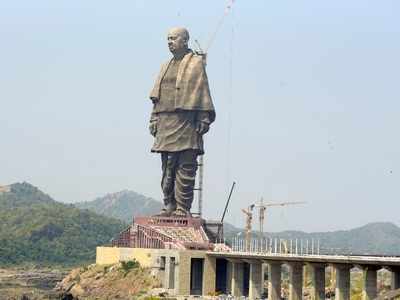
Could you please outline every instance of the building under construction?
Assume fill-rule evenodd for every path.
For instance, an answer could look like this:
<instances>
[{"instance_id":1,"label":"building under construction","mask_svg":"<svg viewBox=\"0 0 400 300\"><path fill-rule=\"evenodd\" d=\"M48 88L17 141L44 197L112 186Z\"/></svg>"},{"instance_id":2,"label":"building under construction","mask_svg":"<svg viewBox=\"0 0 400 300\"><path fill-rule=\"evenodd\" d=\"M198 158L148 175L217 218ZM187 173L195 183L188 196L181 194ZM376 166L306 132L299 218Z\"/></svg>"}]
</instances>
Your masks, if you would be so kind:
<instances>
[{"instance_id":1,"label":"building under construction","mask_svg":"<svg viewBox=\"0 0 400 300\"><path fill-rule=\"evenodd\" d=\"M123 231L115 238L112 241L112 246L119 247L141 248L164 249L211 250L214 248L214 244L219 243L223 240L223 224L220 222L210 222L200 218L192 217L187 218L177 217L170 217L153 216L149 217L139 217L135 218L131 225Z\"/></svg>"}]
</instances>

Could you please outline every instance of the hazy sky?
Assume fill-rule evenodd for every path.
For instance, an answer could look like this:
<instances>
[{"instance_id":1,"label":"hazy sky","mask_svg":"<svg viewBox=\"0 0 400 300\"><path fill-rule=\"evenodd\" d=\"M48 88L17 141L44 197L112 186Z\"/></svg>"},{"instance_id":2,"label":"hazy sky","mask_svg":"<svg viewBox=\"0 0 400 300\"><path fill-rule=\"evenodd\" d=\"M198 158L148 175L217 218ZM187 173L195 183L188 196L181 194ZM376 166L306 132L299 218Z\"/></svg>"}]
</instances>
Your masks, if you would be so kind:
<instances>
[{"instance_id":1,"label":"hazy sky","mask_svg":"<svg viewBox=\"0 0 400 300\"><path fill-rule=\"evenodd\" d=\"M209 52L207 70L218 117L206 138L204 211L207 218L220 218L232 180L238 182L226 220L241 227L244 219L240 209L264 197L265 201L308 201L307 205L271 209L266 216L266 231L290 229L320 231L351 228L375 221L390 221L399 225L400 197L400 90L400 2L395 0L276 1L254 0L237 0L231 13L226 18ZM153 139L147 129L151 106L148 95L161 64L170 57L166 44L166 31L172 26L186 26L190 31L193 43L196 38L204 48L224 12L226 1L160 1L38 0L32 1L2 0L0 7L0 185L27 180L60 201L71 202L90 200L106 193L129 189L160 200L160 157L150 152Z\"/></svg>"}]
</instances>

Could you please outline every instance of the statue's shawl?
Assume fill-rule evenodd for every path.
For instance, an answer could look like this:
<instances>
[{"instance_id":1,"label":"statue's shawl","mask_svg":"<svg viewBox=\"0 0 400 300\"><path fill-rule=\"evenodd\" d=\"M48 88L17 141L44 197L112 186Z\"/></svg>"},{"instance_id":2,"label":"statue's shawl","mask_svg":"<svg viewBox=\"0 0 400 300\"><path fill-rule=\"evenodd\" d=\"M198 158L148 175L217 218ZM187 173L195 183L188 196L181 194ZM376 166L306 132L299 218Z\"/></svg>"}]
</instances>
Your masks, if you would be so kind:
<instances>
[{"instance_id":1,"label":"statue's shawl","mask_svg":"<svg viewBox=\"0 0 400 300\"><path fill-rule=\"evenodd\" d=\"M185 55L180 64L177 75L175 97L175 110L192 110L205 111L210 113L210 122L215 121L215 109L211 98L208 81L202 56L194 53L191 51ZM157 103L160 101L160 88L161 82L172 60L173 59L162 65L160 73L150 94L150 98L154 104L153 112L156 113L163 112L158 107Z\"/></svg>"}]
</instances>

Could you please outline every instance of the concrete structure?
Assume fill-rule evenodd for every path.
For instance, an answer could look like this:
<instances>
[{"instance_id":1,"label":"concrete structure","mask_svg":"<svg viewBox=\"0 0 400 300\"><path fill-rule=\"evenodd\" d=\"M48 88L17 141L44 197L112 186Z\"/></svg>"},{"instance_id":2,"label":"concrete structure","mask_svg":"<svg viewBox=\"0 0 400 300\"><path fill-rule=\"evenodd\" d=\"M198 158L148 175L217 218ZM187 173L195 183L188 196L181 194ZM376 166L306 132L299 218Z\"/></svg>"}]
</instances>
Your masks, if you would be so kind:
<instances>
[{"instance_id":1,"label":"concrete structure","mask_svg":"<svg viewBox=\"0 0 400 300\"><path fill-rule=\"evenodd\" d=\"M377 296L377 270L380 269L375 266L362 266L363 274L363 290L362 299L365 300L371 300L376 298Z\"/></svg>"},{"instance_id":2,"label":"concrete structure","mask_svg":"<svg viewBox=\"0 0 400 300\"><path fill-rule=\"evenodd\" d=\"M250 265L249 292L249 298L254 299L259 299L262 297L263 291L263 282L264 280L263 275L264 277L263 271L262 262L255 260L256 261L251 261Z\"/></svg>"},{"instance_id":3,"label":"concrete structure","mask_svg":"<svg viewBox=\"0 0 400 300\"><path fill-rule=\"evenodd\" d=\"M391 267L390 270L392 273L392 278L391 285L392 289L399 289L400 287L400 267Z\"/></svg>"},{"instance_id":4,"label":"concrete structure","mask_svg":"<svg viewBox=\"0 0 400 300\"><path fill-rule=\"evenodd\" d=\"M268 262L268 295L269 299L274 300L281 299L281 262L277 261L272 261Z\"/></svg>"},{"instance_id":5,"label":"concrete structure","mask_svg":"<svg viewBox=\"0 0 400 300\"><path fill-rule=\"evenodd\" d=\"M223 231L221 222L212 222L199 218L193 218L152 216L150 217L136 217L132 224L120 233L111 242L112 246L128 248L173 249L206 250L212 250L214 242L222 240ZM229 250L229 247L224 248Z\"/></svg>"},{"instance_id":6,"label":"concrete structure","mask_svg":"<svg viewBox=\"0 0 400 300\"><path fill-rule=\"evenodd\" d=\"M135 259L144 267L150 268L158 278L164 288L174 295L189 295L193 294L204 295L209 295L215 293L216 273L216 258L211 256L206 255L206 251L190 250L150 249L138 248L100 247L96 248L96 263L100 265L107 265L117 263L121 261L127 261ZM196 273L196 279L192 274Z\"/></svg>"},{"instance_id":7,"label":"concrete structure","mask_svg":"<svg viewBox=\"0 0 400 300\"><path fill-rule=\"evenodd\" d=\"M232 270L230 281L231 281L231 289L230 293L235 297L238 297L244 295L244 287L243 283L244 275L244 270L243 263L244 262L231 260L230 262L232 266L231 268Z\"/></svg>"},{"instance_id":8,"label":"concrete structure","mask_svg":"<svg viewBox=\"0 0 400 300\"><path fill-rule=\"evenodd\" d=\"M323 264L317 263L308 263L307 265L309 266L311 278L311 284L312 288L311 295L312 300L321 300L325 299L325 267L327 267Z\"/></svg>"},{"instance_id":9,"label":"concrete structure","mask_svg":"<svg viewBox=\"0 0 400 300\"><path fill-rule=\"evenodd\" d=\"M303 264L300 262L290 262L292 263L288 263L289 267L289 300L300 300L302 299L303 289Z\"/></svg>"},{"instance_id":10,"label":"concrete structure","mask_svg":"<svg viewBox=\"0 0 400 300\"><path fill-rule=\"evenodd\" d=\"M350 269L353 265L345 264L334 264L333 266L335 270L336 278L335 300L346 300L350 299Z\"/></svg>"},{"instance_id":11,"label":"concrete structure","mask_svg":"<svg viewBox=\"0 0 400 300\"><path fill-rule=\"evenodd\" d=\"M392 273L392 289L398 289L400 282L400 258L396 257L317 255L276 254L229 251L225 252L194 250L158 249L106 247L98 247L96 262L100 264L110 264L133 259L138 260L142 266L150 268L154 272L171 295L213 295L217 293L230 294L236 297L247 296L251 299L263 298L267 292L269 300L281 299L281 279L282 265L287 265L289 269L289 299L297 300L302 299L303 287L303 269L305 265L309 266L311 271L312 292L311 298L316 300L325 299L325 266L332 266L336 272L336 282L335 299L350 299L350 269L354 267L363 269L363 299L374 299L377 295L377 271L382 268L389 269ZM268 291L263 291L264 277L264 267L268 267Z\"/></svg>"}]
</instances>

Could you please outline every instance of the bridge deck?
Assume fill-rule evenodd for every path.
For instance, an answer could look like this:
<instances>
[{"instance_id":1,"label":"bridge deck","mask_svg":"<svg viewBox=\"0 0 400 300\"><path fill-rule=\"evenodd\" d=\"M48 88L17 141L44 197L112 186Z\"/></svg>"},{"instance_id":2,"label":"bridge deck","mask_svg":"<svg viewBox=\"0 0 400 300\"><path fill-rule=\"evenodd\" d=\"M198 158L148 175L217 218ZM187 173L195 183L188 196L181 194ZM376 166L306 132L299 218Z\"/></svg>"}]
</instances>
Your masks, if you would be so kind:
<instances>
[{"instance_id":1,"label":"bridge deck","mask_svg":"<svg viewBox=\"0 0 400 300\"><path fill-rule=\"evenodd\" d=\"M396 266L400 266L400 257L378 256L374 256L330 255L306 255L286 254L278 253L280 254L245 252L216 252L208 251L207 255L220 258L244 260L256 260L273 261L294 262L313 263L336 264L368 265L373 265L385 267Z\"/></svg>"}]
</instances>

